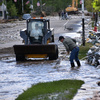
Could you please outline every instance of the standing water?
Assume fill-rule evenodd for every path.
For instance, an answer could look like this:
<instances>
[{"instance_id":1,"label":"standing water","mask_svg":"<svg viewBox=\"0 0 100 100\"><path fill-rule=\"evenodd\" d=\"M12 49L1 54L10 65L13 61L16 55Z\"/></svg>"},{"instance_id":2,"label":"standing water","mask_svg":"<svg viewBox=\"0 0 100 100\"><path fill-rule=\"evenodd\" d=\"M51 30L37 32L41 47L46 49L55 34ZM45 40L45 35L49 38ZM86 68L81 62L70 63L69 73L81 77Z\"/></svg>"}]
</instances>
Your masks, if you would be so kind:
<instances>
[{"instance_id":1,"label":"standing water","mask_svg":"<svg viewBox=\"0 0 100 100\"><path fill-rule=\"evenodd\" d=\"M25 90L29 88L32 84L36 84L40 82L46 82L58 80L67 79L75 79L82 80L86 83L82 85L82 86L78 91L78 92L74 98L73 100L86 100L86 98L92 97L94 91L100 91L100 87L97 84L98 81L100 81L100 68L96 68L93 66L89 66L91 65L86 64L86 61L81 61L81 65L83 65L79 68L71 69L70 64L68 60L68 55L67 57L64 48L60 42L59 44L57 40L56 42L58 43L59 49L59 57L58 59L53 61L43 60L39 60L23 62L17 63L14 57L7 57L4 54L0 62L0 100L16 100L14 99L18 97L19 93L20 94ZM61 35L63 35L65 36L80 37L80 34L72 33L68 34L68 33L65 34L65 33ZM56 39L58 35L59 34L56 34Z\"/></svg>"},{"instance_id":2,"label":"standing water","mask_svg":"<svg viewBox=\"0 0 100 100\"><path fill-rule=\"evenodd\" d=\"M0 68L0 100L15 100L15 98L25 90L30 87L31 87L32 84L35 84L41 82L46 82L58 80L67 79L75 79L82 80L86 83L82 85L81 89L79 89L78 93L74 98L74 100L87 100L85 99L92 96L94 91L99 91L100 89L100 87L96 84L100 79L100 69L90 65L86 64L86 61L81 61L82 66L79 68L71 69L70 64L68 60L68 56L64 55L60 55L59 59L54 61L43 60L35 61L28 61L24 63L25 62L20 63L16 63L15 58L2 59L0 62L1 67ZM63 47L60 46L61 50L62 50Z\"/></svg>"}]
</instances>

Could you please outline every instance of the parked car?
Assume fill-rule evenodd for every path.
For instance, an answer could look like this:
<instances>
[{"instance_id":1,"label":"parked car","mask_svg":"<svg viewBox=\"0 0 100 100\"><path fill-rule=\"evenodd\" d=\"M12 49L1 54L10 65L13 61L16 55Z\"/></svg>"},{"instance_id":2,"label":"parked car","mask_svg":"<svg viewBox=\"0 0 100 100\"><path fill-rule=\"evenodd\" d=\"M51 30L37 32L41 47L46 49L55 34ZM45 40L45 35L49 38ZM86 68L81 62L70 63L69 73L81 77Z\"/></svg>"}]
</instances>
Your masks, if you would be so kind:
<instances>
[{"instance_id":1,"label":"parked car","mask_svg":"<svg viewBox=\"0 0 100 100\"><path fill-rule=\"evenodd\" d=\"M32 18L31 17L31 15L29 14L23 14L22 19L25 20Z\"/></svg>"}]
</instances>

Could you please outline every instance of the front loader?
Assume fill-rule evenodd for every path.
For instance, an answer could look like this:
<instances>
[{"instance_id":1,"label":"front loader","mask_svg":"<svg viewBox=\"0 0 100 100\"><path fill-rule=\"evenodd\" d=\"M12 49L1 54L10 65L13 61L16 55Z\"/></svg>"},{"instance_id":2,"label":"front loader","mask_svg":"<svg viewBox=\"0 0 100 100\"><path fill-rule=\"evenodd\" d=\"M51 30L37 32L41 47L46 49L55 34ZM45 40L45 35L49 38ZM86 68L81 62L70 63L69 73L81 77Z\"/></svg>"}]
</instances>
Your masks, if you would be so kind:
<instances>
[{"instance_id":1,"label":"front loader","mask_svg":"<svg viewBox=\"0 0 100 100\"><path fill-rule=\"evenodd\" d=\"M22 45L14 45L13 48L14 46L14 50L16 57L16 61L24 61L29 59L30 58L49 58L49 60L56 60L58 57L58 46L52 42L54 42L54 29L52 28L50 28L50 20L48 19L29 19L25 22L27 23L27 28L20 31L20 35L22 39L23 37L24 44ZM35 28L36 26L36 25L38 26L39 30L38 32Z\"/></svg>"}]
</instances>

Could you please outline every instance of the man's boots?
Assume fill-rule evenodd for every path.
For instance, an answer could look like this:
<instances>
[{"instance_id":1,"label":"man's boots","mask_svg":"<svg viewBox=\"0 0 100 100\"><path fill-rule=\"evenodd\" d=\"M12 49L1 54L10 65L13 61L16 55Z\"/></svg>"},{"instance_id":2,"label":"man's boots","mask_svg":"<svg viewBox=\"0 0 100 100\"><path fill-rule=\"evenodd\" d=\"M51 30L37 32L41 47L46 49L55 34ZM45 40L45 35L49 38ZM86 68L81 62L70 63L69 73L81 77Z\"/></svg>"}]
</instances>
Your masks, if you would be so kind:
<instances>
[{"instance_id":1,"label":"man's boots","mask_svg":"<svg viewBox=\"0 0 100 100\"><path fill-rule=\"evenodd\" d=\"M71 66L72 68L76 66L75 65L74 63L71 63Z\"/></svg>"},{"instance_id":2,"label":"man's boots","mask_svg":"<svg viewBox=\"0 0 100 100\"><path fill-rule=\"evenodd\" d=\"M77 61L78 68L79 67L81 66L80 61Z\"/></svg>"}]
</instances>

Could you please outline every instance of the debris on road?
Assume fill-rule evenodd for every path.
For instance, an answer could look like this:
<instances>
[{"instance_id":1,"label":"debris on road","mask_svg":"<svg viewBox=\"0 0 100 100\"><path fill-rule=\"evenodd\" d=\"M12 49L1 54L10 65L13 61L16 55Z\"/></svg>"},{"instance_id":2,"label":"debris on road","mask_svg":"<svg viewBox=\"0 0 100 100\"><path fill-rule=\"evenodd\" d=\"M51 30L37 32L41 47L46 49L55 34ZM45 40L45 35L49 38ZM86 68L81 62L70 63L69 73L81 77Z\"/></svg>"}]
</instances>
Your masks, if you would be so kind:
<instances>
[{"instance_id":1,"label":"debris on road","mask_svg":"<svg viewBox=\"0 0 100 100\"><path fill-rule=\"evenodd\" d=\"M88 64L93 65L97 67L99 64L100 66L100 43L99 46L94 46L90 48L87 54L87 60Z\"/></svg>"},{"instance_id":2,"label":"debris on road","mask_svg":"<svg viewBox=\"0 0 100 100\"><path fill-rule=\"evenodd\" d=\"M87 60L88 64L98 67L96 66L100 65L100 33L97 33L93 31L89 31L89 33L87 41L88 42L92 43L93 45L89 50L87 53Z\"/></svg>"}]
</instances>

